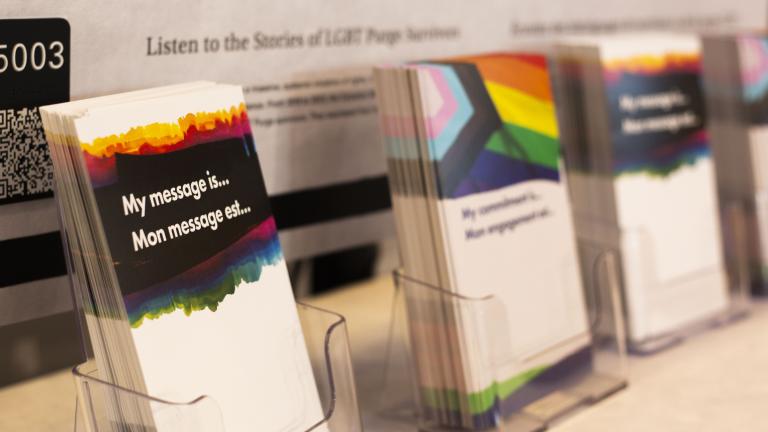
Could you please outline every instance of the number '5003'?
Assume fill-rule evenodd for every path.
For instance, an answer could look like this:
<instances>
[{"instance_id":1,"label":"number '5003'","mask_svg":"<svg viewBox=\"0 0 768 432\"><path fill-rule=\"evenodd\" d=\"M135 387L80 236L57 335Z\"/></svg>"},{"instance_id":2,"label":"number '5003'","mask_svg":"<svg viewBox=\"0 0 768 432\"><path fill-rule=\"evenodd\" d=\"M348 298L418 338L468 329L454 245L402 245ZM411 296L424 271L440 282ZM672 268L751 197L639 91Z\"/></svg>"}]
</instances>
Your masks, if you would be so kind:
<instances>
[{"instance_id":1,"label":"number '5003'","mask_svg":"<svg viewBox=\"0 0 768 432\"><path fill-rule=\"evenodd\" d=\"M0 73L4 73L10 68L17 72L21 72L29 67L36 71L42 70L46 66L54 70L60 69L64 64L64 46L62 42L58 41L53 41L47 47L41 42L33 43L29 49L24 44L20 43L15 44L9 49L8 44L0 44Z\"/></svg>"}]
</instances>

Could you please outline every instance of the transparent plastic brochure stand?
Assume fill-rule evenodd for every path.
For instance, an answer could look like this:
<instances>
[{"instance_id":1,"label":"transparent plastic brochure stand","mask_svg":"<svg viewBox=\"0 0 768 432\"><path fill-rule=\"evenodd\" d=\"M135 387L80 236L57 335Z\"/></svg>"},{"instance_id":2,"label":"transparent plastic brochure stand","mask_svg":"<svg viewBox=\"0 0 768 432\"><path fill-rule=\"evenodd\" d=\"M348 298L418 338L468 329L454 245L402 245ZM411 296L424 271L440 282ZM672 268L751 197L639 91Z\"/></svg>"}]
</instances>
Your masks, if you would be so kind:
<instances>
[{"instance_id":1,"label":"transparent plastic brochure stand","mask_svg":"<svg viewBox=\"0 0 768 432\"><path fill-rule=\"evenodd\" d=\"M732 203L721 207L721 227L724 247L723 267L717 266L699 269L694 272L665 281L658 274L653 236L641 229L621 229L617 227L590 223L588 228L581 222L580 241L581 252L587 257L607 248L619 249L617 245L622 243L624 255L632 258L637 269L635 283L646 291L655 293L686 292L687 297L674 299L674 301L696 301L697 287L723 276L724 266L726 306L673 327L668 331L657 332L643 337L633 337L631 329L632 324L631 309L624 303L628 331L627 345L630 352L636 354L651 354L675 345L694 335L711 328L726 324L747 315L749 311L750 288L750 278L748 264L748 236L746 228L746 208L744 203ZM620 270L620 285L625 302L632 301L632 293L627 292L627 271L621 267L627 263L621 261L621 253L616 253L617 261ZM659 316L648 315L648 322L653 326L658 324ZM600 238L602 243L595 243L594 238ZM586 233L590 240L584 238Z\"/></svg>"},{"instance_id":2,"label":"transparent plastic brochure stand","mask_svg":"<svg viewBox=\"0 0 768 432\"><path fill-rule=\"evenodd\" d=\"M736 312L748 310L750 291L763 295L768 291L768 191L759 191L751 199L735 200L724 206L723 215L723 227L725 243L726 261L729 266L729 273L732 277L732 298Z\"/></svg>"},{"instance_id":3,"label":"transparent plastic brochure stand","mask_svg":"<svg viewBox=\"0 0 768 432\"><path fill-rule=\"evenodd\" d=\"M588 333L578 335L579 340L572 354L534 372L528 371L510 378L509 364L519 361L509 348L516 329L509 329L505 310L500 301L494 297L468 298L416 280L401 272L394 273L396 291L390 331L388 355L379 414L389 420L414 426L423 431L463 430L538 431L546 429L554 422L584 406L591 405L627 386L625 333L615 254L606 252L594 258L584 279L589 322ZM451 359L463 362L464 370L472 370L471 382L477 383L473 390L440 389L430 385L450 373ZM574 344L573 338L560 344Z\"/></svg>"},{"instance_id":4,"label":"transparent plastic brochure stand","mask_svg":"<svg viewBox=\"0 0 768 432\"><path fill-rule=\"evenodd\" d=\"M73 369L78 395L75 432L153 431L166 432L225 432L222 414L215 400L203 395L191 401L166 401L118 387L99 379L95 364L92 360ZM298 302L297 306L324 415L306 430L327 430L333 432L353 432L362 431L350 356L346 323L342 316ZM114 400L120 406L149 406L152 414L151 425L115 423L115 415L110 416L108 403L113 405Z\"/></svg>"}]
</instances>

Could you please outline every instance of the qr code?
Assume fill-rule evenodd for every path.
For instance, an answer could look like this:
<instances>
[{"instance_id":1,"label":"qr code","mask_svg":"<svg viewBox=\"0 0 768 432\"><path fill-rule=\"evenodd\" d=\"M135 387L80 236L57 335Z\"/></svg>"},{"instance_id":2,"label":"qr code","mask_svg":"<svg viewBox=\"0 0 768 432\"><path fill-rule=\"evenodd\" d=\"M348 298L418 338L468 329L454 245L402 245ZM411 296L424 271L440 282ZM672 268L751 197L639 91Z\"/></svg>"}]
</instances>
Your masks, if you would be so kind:
<instances>
[{"instance_id":1,"label":"qr code","mask_svg":"<svg viewBox=\"0 0 768 432\"><path fill-rule=\"evenodd\" d=\"M37 108L24 108L20 109L0 109L0 204L5 203L31 199L51 194L53 181L53 172L51 159L42 126L42 122Z\"/></svg>"}]
</instances>

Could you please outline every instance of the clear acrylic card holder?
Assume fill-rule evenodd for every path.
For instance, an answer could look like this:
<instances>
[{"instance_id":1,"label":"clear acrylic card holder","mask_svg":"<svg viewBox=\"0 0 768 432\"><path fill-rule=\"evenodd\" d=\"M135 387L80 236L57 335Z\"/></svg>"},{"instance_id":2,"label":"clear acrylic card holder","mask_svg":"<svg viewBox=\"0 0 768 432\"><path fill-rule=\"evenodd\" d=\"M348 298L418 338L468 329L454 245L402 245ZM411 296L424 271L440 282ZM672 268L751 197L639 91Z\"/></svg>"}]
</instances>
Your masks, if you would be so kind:
<instances>
[{"instance_id":1,"label":"clear acrylic card holder","mask_svg":"<svg viewBox=\"0 0 768 432\"><path fill-rule=\"evenodd\" d=\"M642 229L622 229L616 226L592 221L577 221L581 251L587 258L607 249L616 251L620 280L619 285L625 302L623 308L627 325L627 340L629 352L636 354L652 354L680 343L686 339L709 329L729 323L748 314L750 302L749 245L749 234L747 230L748 208L743 202L722 205L720 218L723 248L721 264L705 268L665 281L660 276L657 268L656 245L652 235ZM715 278L721 278L724 300L716 302L721 306L697 313L688 311L691 316L677 324L673 323L660 324L664 313L670 322L674 321L675 302L694 304L699 300L695 293L705 284L712 284ZM640 321L632 315L642 309L630 303L649 293L672 293L679 292L676 298L669 297L656 300L656 307L661 313L648 312L645 321L648 331L633 331L632 324ZM669 302L669 307L665 308L663 301ZM654 330L666 326L664 331Z\"/></svg>"},{"instance_id":2,"label":"clear acrylic card holder","mask_svg":"<svg viewBox=\"0 0 768 432\"><path fill-rule=\"evenodd\" d=\"M732 301L736 312L748 310L751 294L761 296L768 293L768 191L760 191L751 197L739 200L733 199L723 206L723 232L726 263L731 280Z\"/></svg>"},{"instance_id":3,"label":"clear acrylic card holder","mask_svg":"<svg viewBox=\"0 0 768 432\"><path fill-rule=\"evenodd\" d=\"M588 316L587 333L559 344L560 355L546 366L513 371L509 367L530 360L517 358L510 348L512 338L528 329L509 327L507 313L501 302L492 296L472 299L417 280L399 271L394 273L395 296L379 415L393 422L425 431L462 430L483 430L525 432L543 430L567 415L623 389L627 384L626 346L616 259L613 253L603 252L589 264L590 273L583 275ZM445 376L466 373L454 388L436 388L435 383L451 382ZM564 357L561 350L564 343L574 346Z\"/></svg>"},{"instance_id":4,"label":"clear acrylic card holder","mask_svg":"<svg viewBox=\"0 0 768 432\"><path fill-rule=\"evenodd\" d=\"M94 360L78 365L73 371L78 395L75 432L155 431L162 432L225 432L222 413L216 401L208 396L203 395L191 401L167 401L113 385L100 378ZM350 356L346 320L340 315L298 302L297 307L323 411L323 417L318 419L311 427L301 430L312 431L349 432L362 431ZM135 416L115 415L112 410L126 406L149 406L152 418L146 421L138 420ZM116 423L115 418L122 419ZM290 405L292 401L284 401Z\"/></svg>"}]
</instances>

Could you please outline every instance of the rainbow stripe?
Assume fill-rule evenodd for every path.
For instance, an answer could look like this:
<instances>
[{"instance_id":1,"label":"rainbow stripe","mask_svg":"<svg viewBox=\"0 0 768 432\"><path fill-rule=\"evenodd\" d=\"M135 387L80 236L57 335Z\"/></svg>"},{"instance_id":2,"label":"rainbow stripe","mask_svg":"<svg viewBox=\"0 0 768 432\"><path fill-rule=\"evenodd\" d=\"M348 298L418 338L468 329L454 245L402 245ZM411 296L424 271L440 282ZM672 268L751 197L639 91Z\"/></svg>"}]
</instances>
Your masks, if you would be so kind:
<instances>
[{"instance_id":1,"label":"rainbow stripe","mask_svg":"<svg viewBox=\"0 0 768 432\"><path fill-rule=\"evenodd\" d=\"M423 387L420 390L422 405L429 416L436 418L453 418L455 424L460 424L466 408L472 417L472 425L479 430L491 429L498 426L501 418L523 411L526 407L558 390L564 381L569 381L589 373L592 369L592 355L590 347L585 347L554 363L531 368L511 377L497 381L481 390L467 393L451 389L439 389Z\"/></svg>"},{"instance_id":2,"label":"rainbow stripe","mask_svg":"<svg viewBox=\"0 0 768 432\"><path fill-rule=\"evenodd\" d=\"M85 142L80 144L84 159L94 187L100 187L116 182L115 154L145 155L160 154L180 150L204 143L235 137L237 138L252 134L245 105L241 104L227 109L213 112L191 113L179 118L176 123L157 123L134 127L123 133L98 138L90 142Z\"/></svg>"},{"instance_id":3,"label":"rainbow stripe","mask_svg":"<svg viewBox=\"0 0 768 432\"><path fill-rule=\"evenodd\" d=\"M552 96L546 60L543 56L528 54L491 54L482 56L457 58L421 64L415 67L425 71L420 82L422 90L428 93L426 125L432 159L436 162L443 197L454 198L496 189L525 181L536 179L559 181L560 144L556 113Z\"/></svg>"},{"instance_id":4,"label":"rainbow stripe","mask_svg":"<svg viewBox=\"0 0 768 432\"><path fill-rule=\"evenodd\" d=\"M683 52L669 52L661 55L640 55L623 58L616 58L608 60L603 63L603 73L607 83L611 84L616 82L620 79L622 75L627 74L651 76L666 73L688 73L697 75L701 73L701 61L699 53Z\"/></svg>"},{"instance_id":5,"label":"rainbow stripe","mask_svg":"<svg viewBox=\"0 0 768 432\"><path fill-rule=\"evenodd\" d=\"M155 319L181 309L188 317L192 312L207 309L214 312L227 295L232 295L240 284L259 281L264 266L275 265L283 260L274 219L270 217L253 228L229 247L186 271L170 279L124 297L126 308L131 326L135 328L139 327L145 319Z\"/></svg>"}]
</instances>

